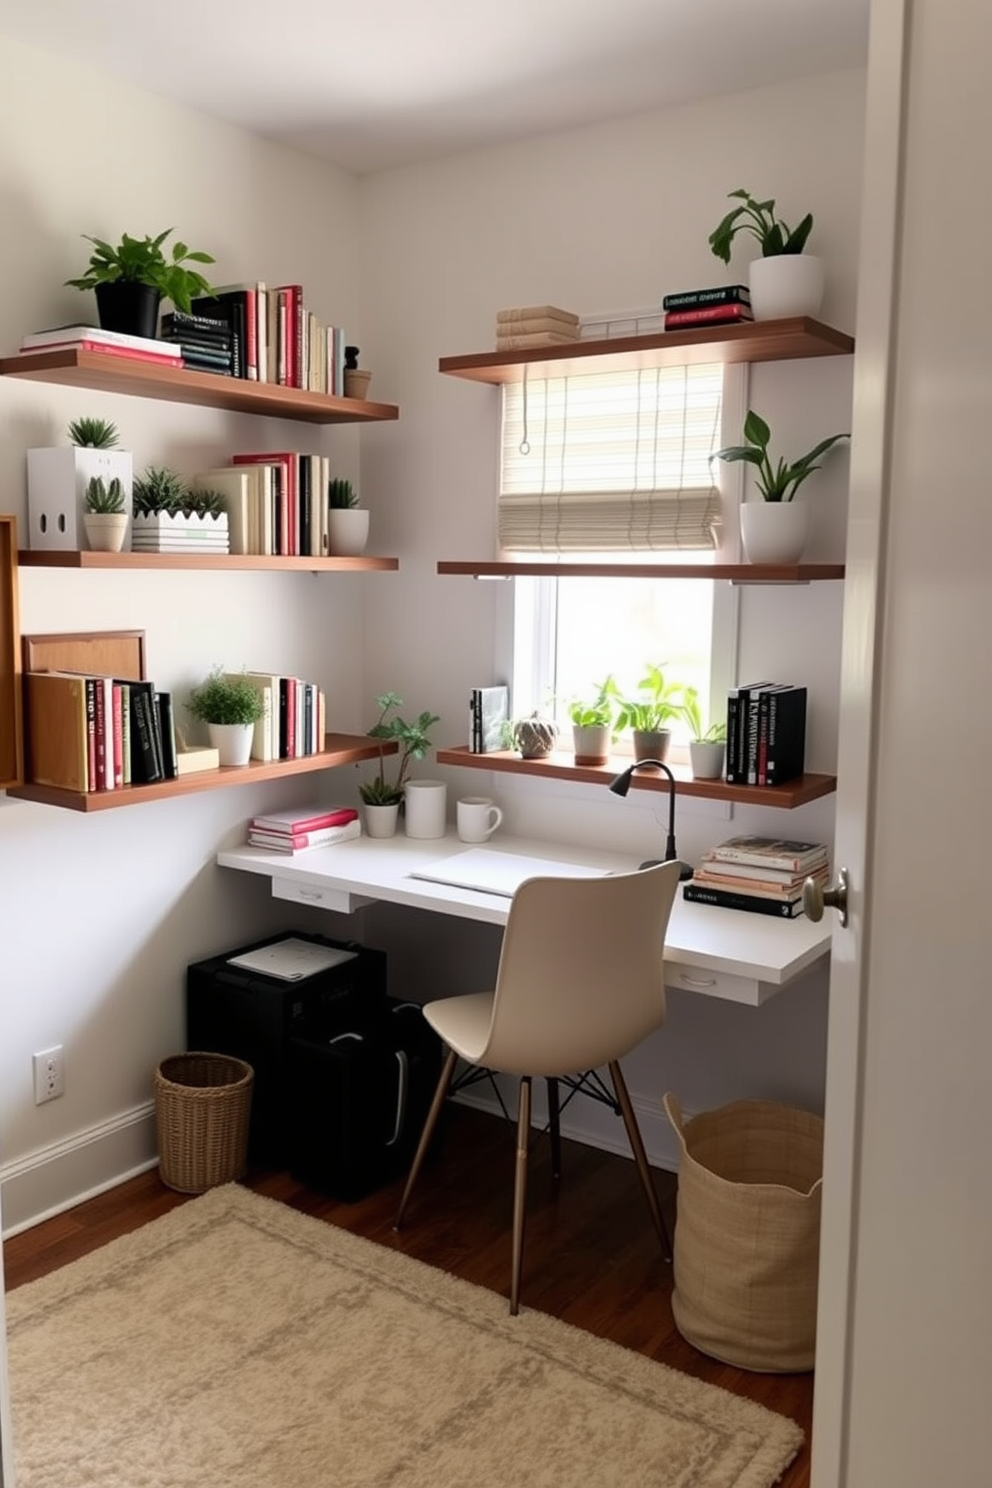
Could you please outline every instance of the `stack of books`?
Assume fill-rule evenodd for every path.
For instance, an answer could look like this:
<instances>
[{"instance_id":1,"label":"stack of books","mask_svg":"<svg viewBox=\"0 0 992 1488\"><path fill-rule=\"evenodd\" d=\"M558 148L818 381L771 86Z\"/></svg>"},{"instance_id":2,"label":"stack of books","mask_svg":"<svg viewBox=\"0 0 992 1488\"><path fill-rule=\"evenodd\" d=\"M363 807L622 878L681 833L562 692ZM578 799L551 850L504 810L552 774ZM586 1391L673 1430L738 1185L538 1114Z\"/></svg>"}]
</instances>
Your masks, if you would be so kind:
<instances>
[{"instance_id":1,"label":"stack of books","mask_svg":"<svg viewBox=\"0 0 992 1488\"><path fill-rule=\"evenodd\" d=\"M323 752L326 729L326 696L316 683L299 678L245 671L229 675L232 680L247 680L259 695L262 703L262 715L254 726L251 758L263 762L301 758Z\"/></svg>"},{"instance_id":2,"label":"stack of books","mask_svg":"<svg viewBox=\"0 0 992 1488\"><path fill-rule=\"evenodd\" d=\"M727 717L726 779L729 784L767 786L782 784L804 774L807 700L807 687L793 684L763 681L739 686L728 694Z\"/></svg>"},{"instance_id":3,"label":"stack of books","mask_svg":"<svg viewBox=\"0 0 992 1488\"><path fill-rule=\"evenodd\" d=\"M30 672L26 677L31 779L37 783L85 793L111 790L175 778L179 773L171 694L156 689L152 681L64 671Z\"/></svg>"},{"instance_id":4,"label":"stack of books","mask_svg":"<svg viewBox=\"0 0 992 1488\"><path fill-rule=\"evenodd\" d=\"M325 807L318 804L285 811L265 814L249 819L248 843L271 852L293 854L316 847L353 839L361 836L361 826L357 809L348 807Z\"/></svg>"},{"instance_id":5,"label":"stack of books","mask_svg":"<svg viewBox=\"0 0 992 1488\"><path fill-rule=\"evenodd\" d=\"M45 351L75 350L98 353L114 357L178 367L183 365L182 357L178 349L166 339L154 339L106 330L98 327L77 324L57 327L29 334L23 338L19 350L19 355L30 355Z\"/></svg>"},{"instance_id":6,"label":"stack of books","mask_svg":"<svg viewBox=\"0 0 992 1488\"><path fill-rule=\"evenodd\" d=\"M507 685L500 684L473 688L470 693L469 748L471 752L482 753L499 751L507 747L504 732L509 719L509 689Z\"/></svg>"},{"instance_id":7,"label":"stack of books","mask_svg":"<svg viewBox=\"0 0 992 1488\"><path fill-rule=\"evenodd\" d=\"M753 320L749 288L741 285L729 285L671 293L663 296L662 307L665 314L664 330L681 330L728 324Z\"/></svg>"},{"instance_id":8,"label":"stack of books","mask_svg":"<svg viewBox=\"0 0 992 1488\"><path fill-rule=\"evenodd\" d=\"M233 375L233 348L231 327L226 318L176 311L163 315L161 322L161 335L163 339L179 349L184 367L194 370L212 372L228 376Z\"/></svg>"},{"instance_id":9,"label":"stack of books","mask_svg":"<svg viewBox=\"0 0 992 1488\"><path fill-rule=\"evenodd\" d=\"M829 875L828 853L824 844L757 836L739 836L727 840L705 853L691 880L682 887L685 900L793 919L802 912L802 890L805 879L812 878L824 884Z\"/></svg>"},{"instance_id":10,"label":"stack of books","mask_svg":"<svg viewBox=\"0 0 992 1488\"><path fill-rule=\"evenodd\" d=\"M496 324L496 350L513 350L539 346L566 344L580 340L581 328L579 315L550 305L538 305L497 311Z\"/></svg>"}]
</instances>

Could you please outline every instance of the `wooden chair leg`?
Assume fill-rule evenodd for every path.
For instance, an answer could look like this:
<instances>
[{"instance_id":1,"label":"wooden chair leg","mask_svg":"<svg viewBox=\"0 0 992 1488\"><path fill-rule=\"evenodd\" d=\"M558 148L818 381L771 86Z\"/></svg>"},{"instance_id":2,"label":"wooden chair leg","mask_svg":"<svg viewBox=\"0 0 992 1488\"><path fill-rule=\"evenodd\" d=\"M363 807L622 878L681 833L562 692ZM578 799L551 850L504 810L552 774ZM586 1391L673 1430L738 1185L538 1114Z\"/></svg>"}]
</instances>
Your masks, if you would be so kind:
<instances>
[{"instance_id":1,"label":"wooden chair leg","mask_svg":"<svg viewBox=\"0 0 992 1488\"><path fill-rule=\"evenodd\" d=\"M559 1082L556 1078L546 1077L551 1153L552 1178L559 1179L561 1175L561 1148Z\"/></svg>"},{"instance_id":2,"label":"wooden chair leg","mask_svg":"<svg viewBox=\"0 0 992 1488\"><path fill-rule=\"evenodd\" d=\"M519 1313L519 1300L525 1220L527 1172L531 1106L531 1077L523 1076L520 1081L518 1101L518 1115L513 1220L510 1307L511 1316Z\"/></svg>"},{"instance_id":3,"label":"wooden chair leg","mask_svg":"<svg viewBox=\"0 0 992 1488\"><path fill-rule=\"evenodd\" d=\"M453 1076L458 1056L453 1049L448 1052L422 1132L413 1160L393 1226L394 1231L399 1231L407 1204L421 1169Z\"/></svg>"},{"instance_id":4,"label":"wooden chair leg","mask_svg":"<svg viewBox=\"0 0 992 1488\"><path fill-rule=\"evenodd\" d=\"M671 1239L661 1211L636 1117L618 1061L612 1061L608 1067L638 1171L647 1200L653 1223L662 1245L663 1255L666 1262L672 1262Z\"/></svg>"}]
</instances>

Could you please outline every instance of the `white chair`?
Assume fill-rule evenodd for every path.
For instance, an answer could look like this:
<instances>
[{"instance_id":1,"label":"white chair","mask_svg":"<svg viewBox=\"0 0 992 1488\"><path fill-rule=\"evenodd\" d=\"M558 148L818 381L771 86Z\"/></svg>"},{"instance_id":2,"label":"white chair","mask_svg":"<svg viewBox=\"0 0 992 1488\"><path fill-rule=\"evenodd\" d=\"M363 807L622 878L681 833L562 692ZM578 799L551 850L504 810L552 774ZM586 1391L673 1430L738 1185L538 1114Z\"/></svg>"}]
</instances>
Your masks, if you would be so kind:
<instances>
[{"instance_id":1,"label":"white chair","mask_svg":"<svg viewBox=\"0 0 992 1488\"><path fill-rule=\"evenodd\" d=\"M423 1012L449 1049L393 1226L400 1228L459 1058L488 1071L519 1076L510 1302L510 1314L518 1313L523 1244L532 1077L547 1078L555 1176L558 1168L558 1080L572 1081L583 1072L607 1066L656 1229L668 1261L672 1251L636 1120L618 1060L665 1021L663 945L679 876L679 864L666 863L638 872L590 878L535 877L521 884L513 898L502 944L495 991L451 997L426 1004Z\"/></svg>"}]
</instances>

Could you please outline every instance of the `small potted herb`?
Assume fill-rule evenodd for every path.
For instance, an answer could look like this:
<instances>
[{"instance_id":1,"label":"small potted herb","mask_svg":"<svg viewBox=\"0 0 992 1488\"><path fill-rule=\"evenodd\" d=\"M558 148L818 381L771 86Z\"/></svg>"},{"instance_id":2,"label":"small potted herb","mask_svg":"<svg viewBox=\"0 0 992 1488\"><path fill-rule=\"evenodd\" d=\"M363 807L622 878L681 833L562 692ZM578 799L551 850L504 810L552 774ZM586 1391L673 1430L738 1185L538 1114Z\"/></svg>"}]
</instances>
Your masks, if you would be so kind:
<instances>
[{"instance_id":1,"label":"small potted herb","mask_svg":"<svg viewBox=\"0 0 992 1488\"><path fill-rule=\"evenodd\" d=\"M125 496L120 480L114 476L108 483L100 476L94 476L89 480L86 492L83 521L90 548L95 551L121 552L128 527L128 516L125 504Z\"/></svg>"},{"instance_id":2,"label":"small potted herb","mask_svg":"<svg viewBox=\"0 0 992 1488\"><path fill-rule=\"evenodd\" d=\"M704 728L697 688L688 685L684 691L682 713L690 732L689 748L692 773L696 779L718 779L722 777L725 759L726 739L726 724L722 722L714 723Z\"/></svg>"},{"instance_id":3,"label":"small potted herb","mask_svg":"<svg viewBox=\"0 0 992 1488\"><path fill-rule=\"evenodd\" d=\"M215 258L200 250L191 250L183 241L175 241L167 253L163 246L174 229L170 228L154 237L136 238L125 232L117 246L86 234L82 236L94 246L86 271L82 276L65 281L68 286L95 292L100 324L103 328L150 338L157 337L159 304L162 298L168 299L181 311L190 312L194 297L213 295L214 291L208 280L197 270L186 267L188 263L213 264Z\"/></svg>"},{"instance_id":4,"label":"small potted herb","mask_svg":"<svg viewBox=\"0 0 992 1488\"><path fill-rule=\"evenodd\" d=\"M260 693L245 673L226 673L217 665L203 682L193 688L186 706L192 716L207 725L211 745L219 750L220 765L243 766L250 760L255 724L263 717L263 701Z\"/></svg>"},{"instance_id":5,"label":"small potted herb","mask_svg":"<svg viewBox=\"0 0 992 1488\"><path fill-rule=\"evenodd\" d=\"M670 723L683 717L683 687L681 683L667 680L660 665L650 664L637 685L637 694L621 698L616 723L617 732L631 731L635 760L650 759L665 761L671 738Z\"/></svg>"},{"instance_id":6,"label":"small potted herb","mask_svg":"<svg viewBox=\"0 0 992 1488\"><path fill-rule=\"evenodd\" d=\"M333 556L358 556L364 552L368 540L370 513L360 506L360 499L351 481L343 478L332 478L328 484L328 525L329 553Z\"/></svg>"},{"instance_id":7,"label":"small potted herb","mask_svg":"<svg viewBox=\"0 0 992 1488\"><path fill-rule=\"evenodd\" d=\"M430 731L440 718L425 710L408 722L396 712L403 704L403 698L394 692L387 692L374 698L379 713L376 723L369 731L369 736L380 741L379 757L376 775L359 785L359 794L366 809L364 813L365 829L370 836L383 837L394 835L409 770L413 761L424 758L431 747ZM395 773L391 780L387 774L387 760L394 757L397 761ZM398 749L387 754L382 745L387 741L397 743Z\"/></svg>"},{"instance_id":8,"label":"small potted herb","mask_svg":"<svg viewBox=\"0 0 992 1488\"><path fill-rule=\"evenodd\" d=\"M566 707L572 725L574 757L576 765L599 765L607 762L614 731L619 693L613 675L609 674L602 683L596 685L596 692L590 697L573 699Z\"/></svg>"},{"instance_id":9,"label":"small potted herb","mask_svg":"<svg viewBox=\"0 0 992 1488\"><path fill-rule=\"evenodd\" d=\"M728 212L708 238L713 254L729 265L734 238L741 232L752 235L759 244L761 256L749 265L749 281L752 312L756 320L818 314L824 293L824 272L822 259L804 252L814 222L809 212L792 229L776 215L775 199L759 200L745 189L729 192L729 198L742 203Z\"/></svg>"}]
</instances>

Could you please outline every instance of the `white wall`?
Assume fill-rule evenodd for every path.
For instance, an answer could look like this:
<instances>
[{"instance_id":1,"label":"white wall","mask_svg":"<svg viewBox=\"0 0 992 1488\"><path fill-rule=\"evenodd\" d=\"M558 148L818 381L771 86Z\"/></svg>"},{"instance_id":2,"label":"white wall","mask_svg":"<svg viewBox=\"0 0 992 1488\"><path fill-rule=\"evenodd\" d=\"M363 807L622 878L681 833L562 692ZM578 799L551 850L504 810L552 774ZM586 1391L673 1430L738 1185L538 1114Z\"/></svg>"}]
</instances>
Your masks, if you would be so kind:
<instances>
[{"instance_id":1,"label":"white wall","mask_svg":"<svg viewBox=\"0 0 992 1488\"><path fill-rule=\"evenodd\" d=\"M58 286L86 262L80 233L154 232L175 222L186 240L216 253L219 280L301 281L323 315L346 322L374 375L373 396L400 404L400 422L361 430L361 487L373 514L373 548L401 555L401 573L360 578L20 572L23 631L142 626L152 675L180 692L218 659L312 674L329 689L332 723L357 730L371 722L371 696L387 686L442 715L438 743L463 743L466 689L493 671L499 587L435 576L436 559L492 554L498 394L436 373L438 355L486 349L500 306L549 300L587 313L651 305L667 290L726 277L705 242L735 186L776 194L786 217L815 212L817 246L830 264L825 320L853 327L864 78L856 72L739 95L353 181L341 173L115 83L103 91L71 67L9 45L0 68L0 208L17 227L0 248L6 272L24 286L0 305L0 347L13 348L25 330L79 316L80 296ZM88 817L7 801L0 809L6 975L0 1065L0 1137L6 1223L13 1226L141 1161L152 1150L147 1108L153 1064L182 1043L182 974L188 961L287 922L257 882L213 868L214 850L239 838L251 810L321 789L316 781L225 791ZM655 1160L673 1160L658 1096L672 1086L690 1110L756 1092L822 1107L826 985L818 976L757 1011L672 995L668 1028L630 1061L630 1083ZM240 446L329 449L341 468L357 471L358 435L1 380L7 437L0 452L6 507L24 518L23 449L59 440L66 421L80 413L113 414L140 465L153 461L192 471ZM812 689L810 767L833 768L841 586L745 593L741 604L740 670L800 672ZM393 990L424 996L484 982L495 962L499 939L483 927L384 909L318 921L325 933L357 935L390 949ZM593 838L639 853L658 849L660 808L588 787L494 780L513 827L563 841ZM848 425L851 359L753 369L753 400L799 448ZM830 839L833 807L828 800L790 814L681 802L678 843L686 856L734 830L774 830ZM813 556L842 558L843 470L824 472ZM38 1109L30 1097L31 1051L66 1044L67 1095ZM71 128L39 114L28 77L47 76ZM623 1147L610 1116L569 1109L584 1134ZM452 791L482 788L489 777L447 770ZM324 793L353 793L354 771L329 776Z\"/></svg>"}]
</instances>

